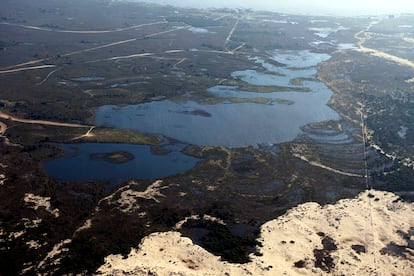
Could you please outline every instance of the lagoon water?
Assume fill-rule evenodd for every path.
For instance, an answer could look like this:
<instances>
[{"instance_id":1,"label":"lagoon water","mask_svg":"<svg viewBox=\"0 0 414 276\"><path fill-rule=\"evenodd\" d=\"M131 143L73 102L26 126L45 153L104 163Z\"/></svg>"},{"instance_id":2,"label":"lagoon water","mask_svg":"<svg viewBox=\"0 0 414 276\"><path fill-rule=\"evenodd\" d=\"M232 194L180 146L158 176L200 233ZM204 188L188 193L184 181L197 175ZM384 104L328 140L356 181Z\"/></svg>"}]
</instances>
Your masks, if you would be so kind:
<instances>
[{"instance_id":1,"label":"lagoon water","mask_svg":"<svg viewBox=\"0 0 414 276\"><path fill-rule=\"evenodd\" d=\"M201 145L236 147L254 146L260 144L273 144L292 140L301 133L301 127L309 123L327 120L336 120L340 118L336 112L326 105L333 93L329 88L315 79L316 66L319 62L329 59L330 55L314 53L307 51L272 51L274 60L283 63L282 68L272 65L259 58L253 58L272 74L259 73L254 70L240 71L233 73L233 77L237 77L253 85L267 85L295 87L289 82L298 77L306 78L299 87L309 89L310 92L290 92L256 93L237 90L237 87L219 86L212 87L208 91L215 96L223 99L221 103L210 105L201 104L189 99L183 102L176 102L167 100L120 107L109 105L100 107L97 111L95 125L137 130L148 133L159 134L192 144ZM268 104L254 103L250 102L236 103L224 100L231 97L244 99L255 98L261 98L287 100L294 103L289 105L272 101Z\"/></svg>"},{"instance_id":2,"label":"lagoon water","mask_svg":"<svg viewBox=\"0 0 414 276\"><path fill-rule=\"evenodd\" d=\"M107 180L113 185L128 179L153 179L160 178L184 172L194 167L200 159L185 155L179 151L183 148L181 147L172 147L166 148L169 152L165 154L159 155L150 152L150 146L140 145L118 144L97 144L86 143L82 144L64 144L60 145L61 149L65 151L65 156L45 163L44 167L48 175L57 179L67 181L94 180ZM102 159L92 158L91 154L108 153L117 151L124 151L133 155L134 159L124 163L119 164L106 161Z\"/></svg>"},{"instance_id":3,"label":"lagoon water","mask_svg":"<svg viewBox=\"0 0 414 276\"><path fill-rule=\"evenodd\" d=\"M261 144L273 144L292 140L301 132L300 127L312 122L339 119L339 115L325 104L333 94L326 86L319 82L308 82L307 84L313 92L291 92L261 93L239 92L231 88L216 87L209 90L213 93L220 94L224 97L241 96L248 98L260 96L293 101L293 105L279 104L231 103L227 101L212 105L205 105L192 101L188 101L184 103L179 103L167 100L123 107L119 107L108 105L98 109L95 124L112 127L137 130L149 133L160 134L193 144L200 145L239 147ZM208 116L195 114L209 114Z\"/></svg>"},{"instance_id":4,"label":"lagoon water","mask_svg":"<svg viewBox=\"0 0 414 276\"><path fill-rule=\"evenodd\" d=\"M330 55L313 53L309 51L275 51L268 54L284 66L276 66L256 57L251 58L263 67L267 73L254 70L248 70L233 72L232 76L253 85L263 85L305 89L310 92L283 92L263 93L240 91L238 87L218 85L207 89L211 96L221 99L220 103L207 105L199 103L189 98L185 101L176 102L169 100L165 100L121 107L110 105L100 107L97 111L95 125L135 130L170 137L191 144L216 146L239 147L262 145L271 145L292 140L302 133L302 127L312 122L340 119L339 115L326 104L334 93L316 78L316 65L320 62L328 59ZM128 179L156 179L184 172L194 167L199 160L181 153L182 146L163 145L169 153L162 155L152 154L149 146L139 145L105 144L65 144L60 146L65 152L66 156L45 163L44 167L50 176L66 181L94 180L108 180L111 186ZM102 159L90 158L95 153L110 153L123 150L132 154L134 159L121 164L114 164ZM343 142L348 137L332 136L330 143ZM89 78L77 79L83 81L90 80ZM291 82L299 77L299 82Z\"/></svg>"}]
</instances>

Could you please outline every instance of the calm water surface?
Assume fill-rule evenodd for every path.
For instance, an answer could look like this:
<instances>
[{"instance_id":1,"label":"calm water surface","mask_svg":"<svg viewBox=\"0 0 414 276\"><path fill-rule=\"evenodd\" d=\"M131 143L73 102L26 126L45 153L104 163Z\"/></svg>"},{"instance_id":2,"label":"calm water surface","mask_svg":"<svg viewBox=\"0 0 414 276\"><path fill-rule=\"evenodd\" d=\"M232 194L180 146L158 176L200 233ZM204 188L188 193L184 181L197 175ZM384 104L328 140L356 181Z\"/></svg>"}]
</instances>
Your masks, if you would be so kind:
<instances>
[{"instance_id":1,"label":"calm water surface","mask_svg":"<svg viewBox=\"0 0 414 276\"><path fill-rule=\"evenodd\" d=\"M60 180L69 181L92 180L107 180L113 185L128 179L156 179L184 172L194 167L200 159L198 159L184 154L180 152L183 146L165 148L169 151L167 154L159 155L151 153L149 146L141 145L117 144L99 144L86 143L82 144L63 144L59 146L65 151L65 156L45 163L44 168L50 176ZM118 164L112 163L101 159L91 158L91 154L102 153L112 153L110 152L123 151L133 154L134 159L124 163Z\"/></svg>"},{"instance_id":2,"label":"calm water surface","mask_svg":"<svg viewBox=\"0 0 414 276\"><path fill-rule=\"evenodd\" d=\"M207 90L211 95L223 99L219 104L204 105L192 100L177 102L165 100L121 107L110 105L102 106L97 110L95 125L135 130L170 137L190 144L235 147L242 147L259 145L271 145L292 140L302 133L301 128L309 123L327 120L336 120L340 118L338 114L326 105L333 93L328 87L316 80L317 63L329 59L330 55L314 53L307 51L277 51L268 53L273 59L284 66L275 66L258 57L250 57L268 73L251 70L237 71L232 73L232 77L246 82L252 85L306 88L311 92L286 92L258 93L238 90L238 87L226 86L214 86ZM113 144L85 144L61 145L67 156L44 163L44 167L50 176L66 181L74 181L92 179L107 180L113 185L127 179L156 179L184 172L194 167L199 160L181 153L183 145L169 145L163 146L169 153L161 155L151 153L150 146ZM114 164L101 159L91 158L91 154L116 152L125 150L134 156L133 160L120 164ZM248 102L240 103L230 102L231 98L247 99L258 98L270 99L266 104ZM82 81L96 80L97 77L82 77L75 80ZM338 136L331 139L341 141L347 137ZM300 78L301 83L291 81ZM290 104L283 104L282 100L287 100Z\"/></svg>"},{"instance_id":3,"label":"calm water surface","mask_svg":"<svg viewBox=\"0 0 414 276\"><path fill-rule=\"evenodd\" d=\"M274 101L270 104L246 103L234 103L227 101L212 105L204 105L191 100L179 103L168 100L147 103L122 107L110 105L100 107L97 111L95 125L137 130L148 133L159 134L192 144L201 145L239 147L262 144L273 144L292 140L301 133L301 127L309 123L327 120L336 120L340 118L336 112L326 105L332 95L332 91L323 84L315 79L317 63L331 58L326 54L312 53L308 51L274 51L270 53L274 60L285 65L280 67L270 64L257 57L252 58L270 73L268 74L251 70L233 72L232 76L254 85L262 85L296 87L290 83L295 78L306 78L301 85L295 86L308 88L311 92L290 92L256 93L237 90L237 87L217 86L211 88L207 91L219 98L255 98L282 99L293 101L293 105L279 104Z\"/></svg>"}]
</instances>

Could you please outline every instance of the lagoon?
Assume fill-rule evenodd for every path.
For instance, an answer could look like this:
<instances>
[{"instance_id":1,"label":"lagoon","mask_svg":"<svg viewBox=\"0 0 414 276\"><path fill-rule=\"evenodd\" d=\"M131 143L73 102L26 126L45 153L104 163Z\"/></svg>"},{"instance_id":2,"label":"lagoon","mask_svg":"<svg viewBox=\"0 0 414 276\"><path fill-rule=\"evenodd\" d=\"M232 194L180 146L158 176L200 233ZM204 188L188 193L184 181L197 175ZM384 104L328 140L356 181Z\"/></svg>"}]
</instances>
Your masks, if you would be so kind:
<instances>
[{"instance_id":1,"label":"lagoon","mask_svg":"<svg viewBox=\"0 0 414 276\"><path fill-rule=\"evenodd\" d=\"M218 87L210 89L210 93L220 95L224 98L233 96L250 98L259 96L267 98L283 99L293 101L292 105L272 103L273 104L243 103L233 103L226 101L212 105L201 104L190 100L186 102L177 102L166 100L122 107L110 105L100 107L97 112L95 123L104 126L136 130L148 133L159 134L192 144L207 146L245 147L251 145L280 143L292 140L302 132L301 127L309 123L330 120L336 120L340 118L338 114L326 105L332 93L322 82L306 82L307 87L311 88L312 92L285 92L263 93L239 92L231 88ZM210 114L204 117L203 114Z\"/></svg>"},{"instance_id":2,"label":"lagoon","mask_svg":"<svg viewBox=\"0 0 414 276\"><path fill-rule=\"evenodd\" d=\"M276 66L257 57L252 57L255 62L261 65L269 73L250 70L232 72L232 77L237 78L252 85L264 85L294 88L306 89L310 92L284 92L262 93L247 91L241 91L235 86L215 86L208 89L211 96L221 99L217 104L204 104L196 101L190 97L178 102L170 100L156 101L136 105L122 106L107 105L98 108L95 119L95 125L102 126L135 130L148 133L166 136L186 143L204 146L244 147L262 144L275 144L292 140L302 133L301 128L309 123L340 119L339 115L326 104L334 93L321 82L316 79L316 67L318 63L330 58L328 54L313 53L309 51L274 51L269 53L273 60L283 65ZM231 101L230 98L237 99L269 99L269 101ZM293 85L292 80L300 80Z\"/></svg>"}]
</instances>

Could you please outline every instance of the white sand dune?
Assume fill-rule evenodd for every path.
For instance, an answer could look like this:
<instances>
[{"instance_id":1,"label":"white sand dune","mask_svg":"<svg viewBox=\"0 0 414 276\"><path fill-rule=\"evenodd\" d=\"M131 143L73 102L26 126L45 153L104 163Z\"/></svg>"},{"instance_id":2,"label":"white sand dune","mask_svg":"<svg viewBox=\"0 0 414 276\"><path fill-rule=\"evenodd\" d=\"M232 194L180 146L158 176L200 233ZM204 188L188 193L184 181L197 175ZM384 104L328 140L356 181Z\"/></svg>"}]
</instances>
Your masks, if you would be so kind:
<instances>
[{"instance_id":1,"label":"white sand dune","mask_svg":"<svg viewBox=\"0 0 414 276\"><path fill-rule=\"evenodd\" d=\"M245 264L232 264L225 262L193 243L189 238L182 237L178 232L153 233L143 240L137 249L132 249L127 259L117 255L111 255L105 258L105 264L99 268L98 273L109 275L324 275L328 274L339 275L414 275L414 251L412 247L414 231L414 204L397 201L398 197L391 193L371 190L361 193L357 198L342 200L334 205L321 206L316 203L306 203L292 209L282 216L263 225L261 229L261 241L263 246L260 250L263 256L251 256L252 262ZM314 266L318 254L322 263L322 269ZM399 254L393 252L390 248L399 249ZM331 267L326 263L332 261Z\"/></svg>"}]
</instances>

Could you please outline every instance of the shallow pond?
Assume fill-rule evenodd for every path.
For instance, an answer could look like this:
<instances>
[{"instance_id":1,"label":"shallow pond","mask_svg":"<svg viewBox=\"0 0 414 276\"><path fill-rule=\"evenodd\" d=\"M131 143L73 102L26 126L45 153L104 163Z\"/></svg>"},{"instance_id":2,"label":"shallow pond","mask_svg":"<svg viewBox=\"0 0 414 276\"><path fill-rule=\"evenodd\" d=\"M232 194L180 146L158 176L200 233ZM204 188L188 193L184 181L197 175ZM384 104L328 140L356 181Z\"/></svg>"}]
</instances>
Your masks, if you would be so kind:
<instances>
[{"instance_id":1,"label":"shallow pond","mask_svg":"<svg viewBox=\"0 0 414 276\"><path fill-rule=\"evenodd\" d=\"M166 147L165 150L168 151L164 154L155 154L151 152L150 146L140 145L118 144L97 144L86 143L82 144L63 144L59 146L65 152L65 156L45 163L44 167L50 177L65 181L96 180L108 180L112 186L128 179L156 179L184 172L194 167L198 163L199 159L183 154L180 151L184 146ZM95 155L113 153L116 152L126 152L132 155L133 159L129 161L121 163L115 163L103 158L96 158Z\"/></svg>"}]
</instances>

